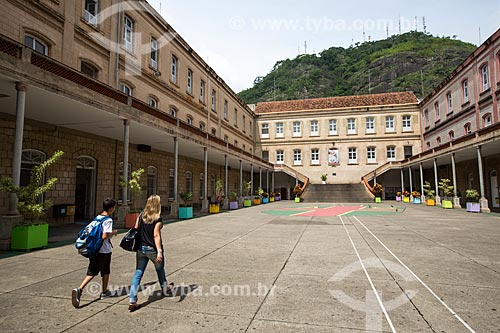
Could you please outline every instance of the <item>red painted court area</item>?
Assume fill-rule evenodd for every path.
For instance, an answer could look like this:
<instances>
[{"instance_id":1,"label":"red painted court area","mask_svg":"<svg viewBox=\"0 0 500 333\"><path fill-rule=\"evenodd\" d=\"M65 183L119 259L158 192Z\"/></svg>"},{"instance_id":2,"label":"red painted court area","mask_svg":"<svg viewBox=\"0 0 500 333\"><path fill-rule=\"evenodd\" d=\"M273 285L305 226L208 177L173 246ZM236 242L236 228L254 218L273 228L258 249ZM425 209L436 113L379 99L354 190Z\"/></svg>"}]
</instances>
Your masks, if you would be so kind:
<instances>
[{"instance_id":1,"label":"red painted court area","mask_svg":"<svg viewBox=\"0 0 500 333\"><path fill-rule=\"evenodd\" d=\"M331 216L336 216L340 215L354 211L356 211L364 208L364 206L360 205L356 206L336 206L325 208L313 208L309 211L297 214L294 214L294 216L322 216L326 217Z\"/></svg>"}]
</instances>

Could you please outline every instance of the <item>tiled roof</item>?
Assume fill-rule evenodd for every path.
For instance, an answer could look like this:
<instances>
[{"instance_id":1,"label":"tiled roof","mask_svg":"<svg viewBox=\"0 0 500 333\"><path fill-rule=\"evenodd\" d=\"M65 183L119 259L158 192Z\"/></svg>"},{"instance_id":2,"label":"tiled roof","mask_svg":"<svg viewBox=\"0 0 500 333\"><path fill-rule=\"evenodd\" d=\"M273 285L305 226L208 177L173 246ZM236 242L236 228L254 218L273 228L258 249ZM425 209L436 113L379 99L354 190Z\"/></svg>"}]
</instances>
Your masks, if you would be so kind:
<instances>
[{"instance_id":1,"label":"tiled roof","mask_svg":"<svg viewBox=\"0 0 500 333\"><path fill-rule=\"evenodd\" d=\"M258 103L255 112L257 114L281 112L293 111L316 110L361 107L390 105L407 104L416 104L419 102L413 92L396 92L394 93L389 93L365 95L347 96L322 98L298 100L267 102Z\"/></svg>"}]
</instances>

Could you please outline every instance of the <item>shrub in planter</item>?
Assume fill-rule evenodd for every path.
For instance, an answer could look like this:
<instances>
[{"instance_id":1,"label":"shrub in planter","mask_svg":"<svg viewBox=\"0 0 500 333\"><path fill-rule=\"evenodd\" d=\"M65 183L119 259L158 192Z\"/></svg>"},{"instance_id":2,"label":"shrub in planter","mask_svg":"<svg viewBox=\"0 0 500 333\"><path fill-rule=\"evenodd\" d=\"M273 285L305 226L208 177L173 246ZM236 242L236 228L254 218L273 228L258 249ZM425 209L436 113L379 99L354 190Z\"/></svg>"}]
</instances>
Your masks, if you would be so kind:
<instances>
[{"instance_id":1,"label":"shrub in planter","mask_svg":"<svg viewBox=\"0 0 500 333\"><path fill-rule=\"evenodd\" d=\"M435 192L431 187L431 186L430 182L426 181L425 182L423 188L424 194L426 198L426 205L429 206L434 206L435 204Z\"/></svg>"},{"instance_id":2,"label":"shrub in planter","mask_svg":"<svg viewBox=\"0 0 500 333\"><path fill-rule=\"evenodd\" d=\"M373 193L375 197L375 201L376 203L380 203L382 200L382 194L384 189L382 185L378 183L375 183L373 187L372 192Z\"/></svg>"},{"instance_id":3,"label":"shrub in planter","mask_svg":"<svg viewBox=\"0 0 500 333\"><path fill-rule=\"evenodd\" d=\"M403 192L400 191L396 192L396 200L397 202L401 202L402 200L402 193Z\"/></svg>"},{"instance_id":4,"label":"shrub in planter","mask_svg":"<svg viewBox=\"0 0 500 333\"><path fill-rule=\"evenodd\" d=\"M120 181L119 185L122 187L128 186L128 190L130 193L132 201L132 209L126 214L125 219L125 227L130 228L134 227L136 221L142 210L136 207L136 201L140 199L142 194L142 188L140 184L140 179L144 171L143 167L131 172L131 179L127 182L124 177L120 177Z\"/></svg>"},{"instance_id":5,"label":"shrub in planter","mask_svg":"<svg viewBox=\"0 0 500 333\"><path fill-rule=\"evenodd\" d=\"M473 189L470 189L466 190L466 208L467 212L475 212L479 213L480 211L479 194L477 190Z\"/></svg>"},{"instance_id":6,"label":"shrub in planter","mask_svg":"<svg viewBox=\"0 0 500 333\"><path fill-rule=\"evenodd\" d=\"M193 217L193 210L192 203L191 205L193 195L192 192L186 191L188 192L184 192L180 193L180 196L183 202L183 203L179 208L178 213L178 217L181 219L188 219Z\"/></svg>"},{"instance_id":7,"label":"shrub in planter","mask_svg":"<svg viewBox=\"0 0 500 333\"><path fill-rule=\"evenodd\" d=\"M326 184L327 178L327 174L322 174L321 176L322 184Z\"/></svg>"},{"instance_id":8,"label":"shrub in planter","mask_svg":"<svg viewBox=\"0 0 500 333\"><path fill-rule=\"evenodd\" d=\"M245 196L243 206L246 207L250 207L252 204L252 200L250 194L251 196L252 182L250 181L246 181L248 182L244 182L244 188Z\"/></svg>"},{"instance_id":9,"label":"shrub in planter","mask_svg":"<svg viewBox=\"0 0 500 333\"><path fill-rule=\"evenodd\" d=\"M233 191L233 192L230 193L229 198L229 209L232 210L238 209L238 206L237 193Z\"/></svg>"},{"instance_id":10,"label":"shrub in planter","mask_svg":"<svg viewBox=\"0 0 500 333\"><path fill-rule=\"evenodd\" d=\"M293 192L295 196L295 202L299 203L300 201L301 203L300 197L302 193L302 187L298 184L294 187Z\"/></svg>"},{"instance_id":11,"label":"shrub in planter","mask_svg":"<svg viewBox=\"0 0 500 333\"><path fill-rule=\"evenodd\" d=\"M420 192L416 191L414 191L412 192L413 200L414 204L419 204L421 203Z\"/></svg>"},{"instance_id":12,"label":"shrub in planter","mask_svg":"<svg viewBox=\"0 0 500 333\"><path fill-rule=\"evenodd\" d=\"M439 183L438 188L442 190L444 197L442 201L442 208L448 209L452 209L453 207L453 203L451 199L451 197L453 194L453 186L449 184L452 182L448 179L441 179Z\"/></svg>"},{"instance_id":13,"label":"shrub in planter","mask_svg":"<svg viewBox=\"0 0 500 333\"><path fill-rule=\"evenodd\" d=\"M223 187L222 180L218 179L216 182L215 187L215 192L211 199L211 201L209 207L209 213L219 213L220 211L220 206L224 197Z\"/></svg>"}]
</instances>

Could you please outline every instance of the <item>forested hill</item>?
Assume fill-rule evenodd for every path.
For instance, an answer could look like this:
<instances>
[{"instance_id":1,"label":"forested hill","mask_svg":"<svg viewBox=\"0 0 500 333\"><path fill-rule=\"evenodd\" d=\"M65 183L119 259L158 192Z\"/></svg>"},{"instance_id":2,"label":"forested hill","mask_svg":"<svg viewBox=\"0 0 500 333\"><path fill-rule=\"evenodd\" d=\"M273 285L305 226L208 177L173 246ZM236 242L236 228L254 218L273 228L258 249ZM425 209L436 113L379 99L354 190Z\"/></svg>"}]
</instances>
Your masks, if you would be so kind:
<instances>
[{"instance_id":1,"label":"forested hill","mask_svg":"<svg viewBox=\"0 0 500 333\"><path fill-rule=\"evenodd\" d=\"M237 94L248 104L266 101L300 99L404 91L413 91L420 99L429 93L470 54L475 50L476 46L448 37L437 37L421 32L410 32L400 35L396 35L384 40L363 43L349 48L333 47L315 55L301 55L291 60L278 61L270 73L263 77L257 77L252 87Z\"/></svg>"}]
</instances>

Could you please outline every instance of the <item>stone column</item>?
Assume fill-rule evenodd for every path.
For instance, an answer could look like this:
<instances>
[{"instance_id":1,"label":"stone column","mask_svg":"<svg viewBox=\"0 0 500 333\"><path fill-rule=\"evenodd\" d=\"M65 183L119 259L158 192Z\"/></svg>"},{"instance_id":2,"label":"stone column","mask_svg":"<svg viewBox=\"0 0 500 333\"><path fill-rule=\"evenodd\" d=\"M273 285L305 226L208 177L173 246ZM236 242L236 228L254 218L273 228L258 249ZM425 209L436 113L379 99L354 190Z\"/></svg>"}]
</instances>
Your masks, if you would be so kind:
<instances>
[{"instance_id":1,"label":"stone column","mask_svg":"<svg viewBox=\"0 0 500 333\"><path fill-rule=\"evenodd\" d=\"M483 172L482 158L481 151L481 146L478 145L477 148L478 168L479 172L480 190L481 199L479 200L481 208L481 212L490 212L489 206L488 205L488 201L485 197L484 179Z\"/></svg>"},{"instance_id":2,"label":"stone column","mask_svg":"<svg viewBox=\"0 0 500 333\"><path fill-rule=\"evenodd\" d=\"M174 136L174 192L174 200L171 204L171 209L169 217L176 218L178 217L178 210L179 206L178 199L178 178L179 174L178 170L179 154L179 147L178 138Z\"/></svg>"},{"instance_id":3,"label":"stone column","mask_svg":"<svg viewBox=\"0 0 500 333\"><path fill-rule=\"evenodd\" d=\"M202 207L201 212L205 213L208 212L209 203L208 196L208 152L207 147L204 147L204 181L203 185L204 189L204 193L202 203Z\"/></svg>"},{"instance_id":4,"label":"stone column","mask_svg":"<svg viewBox=\"0 0 500 333\"><path fill-rule=\"evenodd\" d=\"M421 203L424 203L426 199L424 192L424 187L423 170L423 164L421 163L419 164L420 174L420 184L422 192L421 193Z\"/></svg>"},{"instance_id":5,"label":"stone column","mask_svg":"<svg viewBox=\"0 0 500 333\"><path fill-rule=\"evenodd\" d=\"M224 192L225 190L224 196L223 209L227 209L229 208L228 203L229 196L228 189L228 160L227 153L224 157L225 165L224 163L225 173L225 181Z\"/></svg>"},{"instance_id":6,"label":"stone column","mask_svg":"<svg viewBox=\"0 0 500 333\"><path fill-rule=\"evenodd\" d=\"M242 160L238 161L240 162L240 185L239 187L240 200L242 200L244 194L243 193L243 179Z\"/></svg>"},{"instance_id":7,"label":"stone column","mask_svg":"<svg viewBox=\"0 0 500 333\"><path fill-rule=\"evenodd\" d=\"M250 196L252 196L254 192L254 166L252 163L250 166L250 175L251 189L249 195Z\"/></svg>"},{"instance_id":8,"label":"stone column","mask_svg":"<svg viewBox=\"0 0 500 333\"><path fill-rule=\"evenodd\" d=\"M24 123L25 109L27 86L21 82L17 82L15 87L17 91L16 108L16 123L13 149L12 170L12 180L14 186L19 187L20 183L21 164L22 158L22 152L24 128ZM8 215L14 216L18 215L17 206L18 199L16 193L9 193L9 208Z\"/></svg>"},{"instance_id":9,"label":"stone column","mask_svg":"<svg viewBox=\"0 0 500 333\"><path fill-rule=\"evenodd\" d=\"M128 119L124 119L123 122L124 129L124 133L123 160L123 178L125 181L125 186L122 187L122 192L121 205L118 209L118 222L116 227L125 227L125 217L129 210L128 203L128 184L129 180L128 176L129 152L130 128L130 122Z\"/></svg>"},{"instance_id":10,"label":"stone column","mask_svg":"<svg viewBox=\"0 0 500 333\"><path fill-rule=\"evenodd\" d=\"M439 195L438 182L438 174L437 163L437 159L434 159L433 164L434 162L434 172L435 190L436 193L435 198L436 199L435 202L436 206L440 206L441 204L441 199Z\"/></svg>"},{"instance_id":11,"label":"stone column","mask_svg":"<svg viewBox=\"0 0 500 333\"><path fill-rule=\"evenodd\" d=\"M457 195L457 191L456 172L455 155L453 152L451 155L452 170L453 192L454 192L453 205L454 208L461 208L460 202L460 198Z\"/></svg>"},{"instance_id":12,"label":"stone column","mask_svg":"<svg viewBox=\"0 0 500 333\"><path fill-rule=\"evenodd\" d=\"M405 188L404 187L404 171L402 167L400 171L401 183L401 192L404 192Z\"/></svg>"},{"instance_id":13,"label":"stone column","mask_svg":"<svg viewBox=\"0 0 500 333\"><path fill-rule=\"evenodd\" d=\"M271 191L274 192L275 192L275 173L273 169L271 176Z\"/></svg>"},{"instance_id":14,"label":"stone column","mask_svg":"<svg viewBox=\"0 0 500 333\"><path fill-rule=\"evenodd\" d=\"M409 176L410 192L410 200L413 201L413 197L412 193L413 191L412 174L412 169L410 165L409 170Z\"/></svg>"},{"instance_id":15,"label":"stone column","mask_svg":"<svg viewBox=\"0 0 500 333\"><path fill-rule=\"evenodd\" d=\"M266 192L269 192L269 170L266 169Z\"/></svg>"},{"instance_id":16,"label":"stone column","mask_svg":"<svg viewBox=\"0 0 500 333\"><path fill-rule=\"evenodd\" d=\"M262 187L262 169L263 168L259 167L259 187L263 188Z\"/></svg>"}]
</instances>

